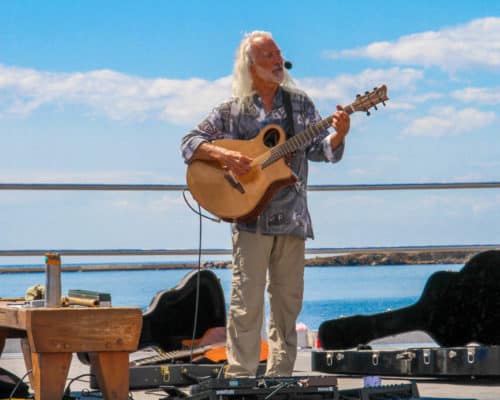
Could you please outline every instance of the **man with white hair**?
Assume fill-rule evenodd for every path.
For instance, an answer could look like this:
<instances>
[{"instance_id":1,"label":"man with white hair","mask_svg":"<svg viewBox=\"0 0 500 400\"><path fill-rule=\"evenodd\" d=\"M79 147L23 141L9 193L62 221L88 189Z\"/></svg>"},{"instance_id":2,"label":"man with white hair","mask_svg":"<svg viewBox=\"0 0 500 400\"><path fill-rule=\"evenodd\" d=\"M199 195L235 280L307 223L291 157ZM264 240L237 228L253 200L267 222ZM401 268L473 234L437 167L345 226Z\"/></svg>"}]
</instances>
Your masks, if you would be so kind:
<instances>
[{"instance_id":1,"label":"man with white hair","mask_svg":"<svg viewBox=\"0 0 500 400\"><path fill-rule=\"evenodd\" d=\"M298 182L279 190L268 205L258 217L250 222L232 224L233 258L232 288L227 328L227 350L228 360L227 377L242 377L255 376L259 361L266 283L270 307L268 339L269 349L266 376L288 376L292 374L297 351L296 321L301 309L303 296L305 239L314 237L307 203L307 182L308 160L336 162L342 158L345 138L349 130L350 118L338 105L331 124L335 132L322 131L304 148L294 152L287 163L298 178ZM218 161L236 177L245 175L251 168L252 158L238 151L224 148L210 143L216 139L252 139L268 124L279 124L290 137L321 120L315 106L306 94L293 87L290 77L284 68L284 59L270 32L254 31L243 38L237 51L233 75L233 97L215 108L209 116L183 138L180 150L187 164L194 160Z\"/></svg>"}]
</instances>

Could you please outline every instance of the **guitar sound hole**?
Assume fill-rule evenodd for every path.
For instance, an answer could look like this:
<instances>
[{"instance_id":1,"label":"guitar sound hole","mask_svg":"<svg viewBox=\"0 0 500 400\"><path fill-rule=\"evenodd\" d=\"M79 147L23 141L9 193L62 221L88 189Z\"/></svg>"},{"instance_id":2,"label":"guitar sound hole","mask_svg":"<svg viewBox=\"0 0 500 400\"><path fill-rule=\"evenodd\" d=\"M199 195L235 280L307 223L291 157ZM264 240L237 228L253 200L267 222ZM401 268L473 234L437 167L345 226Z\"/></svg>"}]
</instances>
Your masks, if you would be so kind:
<instances>
[{"instance_id":1,"label":"guitar sound hole","mask_svg":"<svg viewBox=\"0 0 500 400\"><path fill-rule=\"evenodd\" d=\"M276 129L269 129L266 133L265 131L263 142L265 146L270 148L276 146L279 142L280 134L279 136L279 131Z\"/></svg>"}]
</instances>

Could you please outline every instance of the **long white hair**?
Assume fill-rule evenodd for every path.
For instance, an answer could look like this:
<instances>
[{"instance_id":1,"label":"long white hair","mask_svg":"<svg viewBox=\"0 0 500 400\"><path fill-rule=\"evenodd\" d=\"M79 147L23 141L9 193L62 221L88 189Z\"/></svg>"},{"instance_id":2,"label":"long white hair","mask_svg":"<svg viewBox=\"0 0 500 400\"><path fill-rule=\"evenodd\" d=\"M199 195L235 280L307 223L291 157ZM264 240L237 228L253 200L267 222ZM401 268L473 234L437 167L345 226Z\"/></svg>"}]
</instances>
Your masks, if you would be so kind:
<instances>
[{"instance_id":1,"label":"long white hair","mask_svg":"<svg viewBox=\"0 0 500 400\"><path fill-rule=\"evenodd\" d=\"M244 106L248 104L255 91L252 85L252 78L250 72L250 66L252 62L251 45L253 40L259 38L267 38L272 39L272 35L270 32L262 31L253 31L253 32L246 34L242 40L236 52L235 60L233 69L232 92L233 96L239 100L241 105ZM292 79L285 69L283 81L281 83L282 86L292 86Z\"/></svg>"}]
</instances>

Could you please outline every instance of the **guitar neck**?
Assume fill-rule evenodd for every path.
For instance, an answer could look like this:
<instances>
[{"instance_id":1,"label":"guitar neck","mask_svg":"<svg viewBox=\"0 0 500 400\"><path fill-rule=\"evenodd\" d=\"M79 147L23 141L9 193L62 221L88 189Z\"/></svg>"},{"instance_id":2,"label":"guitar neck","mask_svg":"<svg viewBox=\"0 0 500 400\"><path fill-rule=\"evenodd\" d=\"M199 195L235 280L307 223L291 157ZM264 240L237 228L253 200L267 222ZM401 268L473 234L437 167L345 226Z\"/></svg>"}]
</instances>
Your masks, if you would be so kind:
<instances>
[{"instance_id":1,"label":"guitar neck","mask_svg":"<svg viewBox=\"0 0 500 400\"><path fill-rule=\"evenodd\" d=\"M410 331L427 328L425 322L422 318L422 313L418 304L401 308L396 310L388 311L369 316L364 316L361 318L366 318L366 323L372 328L366 331L367 336L372 336L367 340L372 340L376 338L388 336Z\"/></svg>"},{"instance_id":2,"label":"guitar neck","mask_svg":"<svg viewBox=\"0 0 500 400\"><path fill-rule=\"evenodd\" d=\"M360 315L332 320L323 322L319 329L320 341L325 349L351 348L361 344L365 344L374 339L387 336L415 330L426 330L427 326L421 307L417 304L396 310L366 316Z\"/></svg>"},{"instance_id":3,"label":"guitar neck","mask_svg":"<svg viewBox=\"0 0 500 400\"><path fill-rule=\"evenodd\" d=\"M292 137L283 143L274 147L269 152L269 157L261 164L262 168L266 167L277 161L283 157L297 150L306 146L313 139L331 126L333 119L333 114L328 117L312 125L300 133ZM358 95L353 103L343 107L343 109L346 113L351 114L357 111L363 111L370 115L369 109L373 107L377 109L376 105L380 103L384 105L386 100L388 100L387 93L387 87L383 84L380 88L376 88L371 92L366 92L364 96Z\"/></svg>"},{"instance_id":4,"label":"guitar neck","mask_svg":"<svg viewBox=\"0 0 500 400\"><path fill-rule=\"evenodd\" d=\"M136 360L130 363L135 366L148 365L155 364L159 363L163 361L171 361L186 358L192 355L199 355L204 353L208 350L221 346L225 346L225 343L219 343L186 350L178 350L167 352L163 352L157 355Z\"/></svg>"},{"instance_id":5,"label":"guitar neck","mask_svg":"<svg viewBox=\"0 0 500 400\"><path fill-rule=\"evenodd\" d=\"M304 147L322 132L328 129L331 125L333 121L333 114L310 126L298 134L293 136L281 144L276 146L270 151L270 155L267 160L262 163L262 168L265 168L285 156L292 153L297 150ZM355 110L352 104L351 104L343 108L346 113L352 114Z\"/></svg>"}]
</instances>

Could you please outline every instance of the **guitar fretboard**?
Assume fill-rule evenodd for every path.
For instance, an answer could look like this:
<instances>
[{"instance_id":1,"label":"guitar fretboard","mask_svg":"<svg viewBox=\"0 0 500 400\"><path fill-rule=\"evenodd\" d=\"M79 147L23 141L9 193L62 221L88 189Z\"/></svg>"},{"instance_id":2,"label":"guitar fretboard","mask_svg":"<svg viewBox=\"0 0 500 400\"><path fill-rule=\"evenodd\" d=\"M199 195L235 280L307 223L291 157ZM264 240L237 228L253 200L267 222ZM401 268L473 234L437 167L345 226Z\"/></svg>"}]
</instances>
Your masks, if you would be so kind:
<instances>
[{"instance_id":1,"label":"guitar fretboard","mask_svg":"<svg viewBox=\"0 0 500 400\"><path fill-rule=\"evenodd\" d=\"M312 125L300 133L292 137L283 143L274 147L270 152L270 157L262 163L262 168L265 168L285 156L292 153L297 150L306 146L318 135L330 127L333 120L333 115L332 115Z\"/></svg>"},{"instance_id":2,"label":"guitar fretboard","mask_svg":"<svg viewBox=\"0 0 500 400\"><path fill-rule=\"evenodd\" d=\"M167 352L162 351L164 350L155 349L159 354L153 356L147 357L133 361L131 364L136 366L145 365L149 365L159 363L163 361L171 361L189 357L189 356L202 354L208 349L213 346L205 346L198 348L194 348L193 351L189 350L178 350Z\"/></svg>"}]
</instances>

